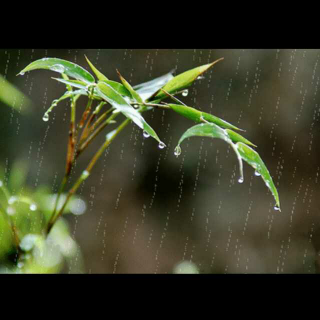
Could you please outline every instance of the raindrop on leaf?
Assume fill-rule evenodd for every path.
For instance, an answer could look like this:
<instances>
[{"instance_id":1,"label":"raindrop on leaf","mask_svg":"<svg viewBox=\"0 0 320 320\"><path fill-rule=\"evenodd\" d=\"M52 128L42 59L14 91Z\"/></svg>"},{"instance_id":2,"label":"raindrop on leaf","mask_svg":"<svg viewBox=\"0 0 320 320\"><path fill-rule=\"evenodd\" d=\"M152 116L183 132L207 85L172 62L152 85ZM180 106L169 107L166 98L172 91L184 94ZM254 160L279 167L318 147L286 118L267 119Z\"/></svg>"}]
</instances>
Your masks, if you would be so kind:
<instances>
[{"instance_id":1,"label":"raindrop on leaf","mask_svg":"<svg viewBox=\"0 0 320 320\"><path fill-rule=\"evenodd\" d=\"M35 204L31 204L30 207L29 207L31 211L36 211L37 209L37 205Z\"/></svg>"},{"instance_id":2,"label":"raindrop on leaf","mask_svg":"<svg viewBox=\"0 0 320 320\"><path fill-rule=\"evenodd\" d=\"M276 204L274 207L275 212L276 211L280 211L280 209Z\"/></svg>"},{"instance_id":3,"label":"raindrop on leaf","mask_svg":"<svg viewBox=\"0 0 320 320\"><path fill-rule=\"evenodd\" d=\"M42 119L45 123L46 122L49 120L49 115L46 113L45 113Z\"/></svg>"},{"instance_id":4,"label":"raindrop on leaf","mask_svg":"<svg viewBox=\"0 0 320 320\"><path fill-rule=\"evenodd\" d=\"M182 97L183 95L184 97L188 96L189 91L188 90L187 88L186 91L185 89L182 93Z\"/></svg>"},{"instance_id":5,"label":"raindrop on leaf","mask_svg":"<svg viewBox=\"0 0 320 320\"><path fill-rule=\"evenodd\" d=\"M163 149L167 146L162 142L160 142L159 146L158 144L159 149Z\"/></svg>"},{"instance_id":6,"label":"raindrop on leaf","mask_svg":"<svg viewBox=\"0 0 320 320\"><path fill-rule=\"evenodd\" d=\"M241 176L238 180L238 183L243 183L244 182L244 178L242 177Z\"/></svg>"},{"instance_id":7,"label":"raindrop on leaf","mask_svg":"<svg viewBox=\"0 0 320 320\"><path fill-rule=\"evenodd\" d=\"M174 154L177 158L181 153L181 149L180 146L177 146L175 149Z\"/></svg>"},{"instance_id":8,"label":"raindrop on leaf","mask_svg":"<svg viewBox=\"0 0 320 320\"><path fill-rule=\"evenodd\" d=\"M257 171L255 171L254 175L255 173L255 177L256 175L258 177L262 175Z\"/></svg>"},{"instance_id":9,"label":"raindrop on leaf","mask_svg":"<svg viewBox=\"0 0 320 320\"><path fill-rule=\"evenodd\" d=\"M149 138L150 136L150 134L148 132L144 131L143 134L144 138Z\"/></svg>"}]
</instances>

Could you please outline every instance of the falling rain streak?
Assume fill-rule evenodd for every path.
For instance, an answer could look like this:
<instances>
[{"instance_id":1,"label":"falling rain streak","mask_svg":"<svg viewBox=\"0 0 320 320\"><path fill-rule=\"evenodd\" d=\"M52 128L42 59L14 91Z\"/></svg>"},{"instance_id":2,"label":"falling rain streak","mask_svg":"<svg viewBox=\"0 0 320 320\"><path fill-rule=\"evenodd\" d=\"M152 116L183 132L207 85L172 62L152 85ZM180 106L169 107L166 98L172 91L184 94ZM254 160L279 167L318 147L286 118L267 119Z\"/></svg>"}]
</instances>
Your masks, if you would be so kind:
<instances>
[{"instance_id":1,"label":"falling rain streak","mask_svg":"<svg viewBox=\"0 0 320 320\"><path fill-rule=\"evenodd\" d=\"M22 192L36 192L45 188L52 195L57 193L59 181L62 177L67 150L65 141L70 113L69 98L62 103L56 99L66 93L65 85L47 80L48 76L57 77L66 68L58 63L45 72L19 73L25 64L44 57L55 57L72 61L89 71L84 55L104 74L113 81L119 81L115 72L116 67L132 86L160 76L174 69L175 75L224 56L223 61L198 78L192 86L179 92L176 97L187 105L215 115L246 130L243 135L258 146L257 150L267 167L279 192L282 211L274 204L272 195L265 185L259 168L254 169L244 162L244 177L239 177L238 162L231 148L218 139L199 137L187 139L181 146L175 147L183 132L192 125L192 121L180 118L168 110L154 109L145 114L145 119L154 128L162 142L149 138L150 134L131 124L113 142L92 171L86 171L90 154L77 159L69 183L79 175L85 182L78 190L68 209L71 216L63 215L72 235L64 243L65 253L76 251L66 272L105 273L320 273L319 246L320 232L319 161L320 125L319 66L320 50L281 49L267 50L231 49L227 50L199 49L136 49L60 50L51 49L15 50L0 50L0 74L22 91L32 102L32 112L24 114L22 103L11 109L3 106L1 126L4 144L0 161L0 203L4 199L6 190L13 190L14 184L11 177L17 160L22 159L27 163L27 169L20 168L17 172L27 171L23 188L16 188L9 198L5 211L9 217L16 219L21 207L26 213L26 217L39 216L44 204L35 200L23 203ZM86 100L80 96L76 114L78 120L86 107ZM104 135L112 133L123 119L120 114ZM89 83L85 90L93 90ZM0 228L0 238L4 236Z\"/></svg>"}]
</instances>

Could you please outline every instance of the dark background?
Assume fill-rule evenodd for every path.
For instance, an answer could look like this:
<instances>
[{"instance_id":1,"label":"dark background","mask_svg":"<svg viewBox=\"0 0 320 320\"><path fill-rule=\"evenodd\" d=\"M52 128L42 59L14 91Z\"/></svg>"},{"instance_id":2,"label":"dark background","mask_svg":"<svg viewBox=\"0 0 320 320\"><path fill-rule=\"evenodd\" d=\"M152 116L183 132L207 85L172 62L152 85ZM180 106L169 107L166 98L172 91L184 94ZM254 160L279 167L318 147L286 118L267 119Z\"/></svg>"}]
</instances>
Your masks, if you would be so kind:
<instances>
[{"instance_id":1,"label":"dark background","mask_svg":"<svg viewBox=\"0 0 320 320\"><path fill-rule=\"evenodd\" d=\"M109 148L79 192L87 200L88 210L83 216L68 216L73 235L83 250L86 273L172 273L181 261L192 261L202 273L314 273L318 271L320 243L319 192L319 125L320 112L318 87L320 76L319 58L320 50L270 49L265 50L151 49L103 49L99 50L51 49L0 49L0 73L30 98L32 105L31 112L24 112L23 106L15 110L0 104L0 139L1 151L0 162L10 167L16 159L24 159L29 165L28 184L35 188L43 184L51 185L55 191L64 174L69 116L69 107L66 102L60 103L51 114L48 122L42 122L43 114L53 101L66 91L63 85L50 78L58 75L50 71L38 70L16 77L17 73L32 61L45 57L56 57L69 60L89 69L85 61L84 54L110 79L117 80L116 68L133 85L147 81L177 68L177 74L197 66L211 62L221 57L225 58L206 73L204 79L196 82L189 91L189 95L181 98L186 104L216 115L246 130L245 136L258 146L257 150L267 166L279 191L282 212L274 211L274 200L261 178L255 176L252 168L244 163L245 179L243 184L238 183L238 164L233 151L222 141L205 138L193 138L183 143L181 156L177 159L173 153L179 138L193 123L171 112L159 110L144 115L168 147L160 151L155 140L143 138L142 131L135 125L128 126ZM77 162L76 174L80 174L104 139L103 134ZM85 107L85 98L78 103L78 110Z\"/></svg>"}]
</instances>

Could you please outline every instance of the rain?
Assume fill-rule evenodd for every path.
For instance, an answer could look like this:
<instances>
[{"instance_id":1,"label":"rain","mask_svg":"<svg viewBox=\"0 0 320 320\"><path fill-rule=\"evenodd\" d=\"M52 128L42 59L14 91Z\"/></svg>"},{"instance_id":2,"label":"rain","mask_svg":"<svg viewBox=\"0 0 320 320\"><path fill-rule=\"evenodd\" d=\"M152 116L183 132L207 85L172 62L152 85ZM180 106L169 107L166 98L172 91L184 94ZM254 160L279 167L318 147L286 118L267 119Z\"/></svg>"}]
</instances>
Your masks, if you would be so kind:
<instances>
[{"instance_id":1,"label":"rain","mask_svg":"<svg viewBox=\"0 0 320 320\"><path fill-rule=\"evenodd\" d=\"M34 248L34 257L39 264L32 272L65 273L173 273L216 274L273 273L320 273L320 190L319 186L320 154L317 147L320 142L320 98L319 93L320 71L319 62L320 50L315 49L48 49L0 49L0 106L1 120L0 187L6 186L10 192L7 214L14 217L19 210L25 210L32 232L24 238L23 246L28 254ZM117 69L132 86L152 80L173 70L175 75L196 67L224 58L195 81L192 86L176 97L186 105L216 116L244 130L243 135L257 146L256 150L264 161L278 191L281 203L281 211L277 210L274 199L259 173L243 162L243 180L239 175L238 159L230 145L221 140L204 137L189 137L177 148L179 138L195 123L170 110L156 108L142 115L161 139L160 143L132 122L112 142L89 174L85 169L95 153L121 122L120 116L100 134L75 162L66 191L70 189L78 177L82 175L86 178L67 207L59 228L53 228L50 238L40 246L39 226L43 223L40 210L53 209L60 184L64 176L67 153L70 111L70 98L62 99L56 106L56 100L66 93L66 85L51 79L57 76L56 70L36 70L17 75L28 64L38 59L53 57L68 60L90 71L85 55L110 80L119 81ZM9 273L13 270L5 261L9 246L5 240L7 236L0 219L0 273ZM87 103L86 97L80 96L77 102L77 121L79 121ZM5 97L5 82L10 83L20 94L15 91ZM23 201L25 194L31 195L32 201ZM45 112L53 105L50 114ZM23 269L22 261L17 269Z\"/></svg>"}]
</instances>

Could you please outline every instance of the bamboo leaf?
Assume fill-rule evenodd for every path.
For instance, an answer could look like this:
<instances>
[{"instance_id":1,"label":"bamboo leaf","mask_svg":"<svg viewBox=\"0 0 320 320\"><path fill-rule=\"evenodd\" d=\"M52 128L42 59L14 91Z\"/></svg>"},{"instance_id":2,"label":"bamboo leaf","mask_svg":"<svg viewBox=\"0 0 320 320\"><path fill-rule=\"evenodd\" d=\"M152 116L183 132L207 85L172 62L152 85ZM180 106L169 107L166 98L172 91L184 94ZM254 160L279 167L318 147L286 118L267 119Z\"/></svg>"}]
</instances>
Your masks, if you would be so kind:
<instances>
[{"instance_id":1,"label":"bamboo leaf","mask_svg":"<svg viewBox=\"0 0 320 320\"><path fill-rule=\"evenodd\" d=\"M124 98L109 85L104 81L98 81L97 91L101 98L105 100L111 104L116 110L116 111L120 112L130 119L142 129L159 142L159 146L165 147L163 142L159 138L155 131L151 128L138 111L133 108Z\"/></svg>"},{"instance_id":2,"label":"bamboo leaf","mask_svg":"<svg viewBox=\"0 0 320 320\"><path fill-rule=\"evenodd\" d=\"M130 93L134 100L135 100L140 103L143 103L143 99L140 96L132 87L122 76L118 70L117 71L117 72L121 81L124 86Z\"/></svg>"},{"instance_id":3,"label":"bamboo leaf","mask_svg":"<svg viewBox=\"0 0 320 320\"><path fill-rule=\"evenodd\" d=\"M244 160L255 169L259 176L260 175L271 192L276 202L275 210L277 210L281 211L280 208L280 202L278 192L275 186L268 170L258 153L254 150L248 146L241 142L239 142L236 144L239 152L243 160Z\"/></svg>"},{"instance_id":4,"label":"bamboo leaf","mask_svg":"<svg viewBox=\"0 0 320 320\"><path fill-rule=\"evenodd\" d=\"M69 76L74 78L85 82L89 84L95 82L94 77L90 73L80 66L71 62L62 59L54 58L42 58L44 59L37 60L31 63L26 67L18 74L24 75L24 73L32 70L40 69L44 69L54 71L60 73L64 73Z\"/></svg>"},{"instance_id":5,"label":"bamboo leaf","mask_svg":"<svg viewBox=\"0 0 320 320\"><path fill-rule=\"evenodd\" d=\"M128 91L126 87L120 83L115 81L109 80L105 80L102 82L104 82L113 88L117 93L121 95L129 98L132 99L132 95L131 95L130 91Z\"/></svg>"},{"instance_id":6,"label":"bamboo leaf","mask_svg":"<svg viewBox=\"0 0 320 320\"><path fill-rule=\"evenodd\" d=\"M96 68L94 66L87 57L86 55L85 57L90 67L95 74L98 79L98 80L103 81L103 80L107 80L109 79L105 76Z\"/></svg>"},{"instance_id":7,"label":"bamboo leaf","mask_svg":"<svg viewBox=\"0 0 320 320\"><path fill-rule=\"evenodd\" d=\"M175 149L175 155L178 156L181 154L181 149L180 145L185 139L196 136L206 137L217 138L221 139L229 144L233 149L237 156L238 161L239 165L240 177L238 181L241 183L243 182L243 165L241 156L237 149L236 145L232 142L229 136L226 131L213 123L201 123L203 124L196 125L190 128L184 133L180 139L176 148Z\"/></svg>"},{"instance_id":8,"label":"bamboo leaf","mask_svg":"<svg viewBox=\"0 0 320 320\"><path fill-rule=\"evenodd\" d=\"M208 122L213 123L221 127L236 130L242 130L224 120L221 119L208 113L202 112L194 108L183 105L172 104L168 104L168 105L172 110L189 119L196 122L203 122L207 121Z\"/></svg>"},{"instance_id":9,"label":"bamboo leaf","mask_svg":"<svg viewBox=\"0 0 320 320\"><path fill-rule=\"evenodd\" d=\"M225 58L220 58L212 63L201 66L198 67L190 70L178 75L172 79L162 87L162 89L172 94L188 87L200 76L206 71L218 62L224 59ZM152 96L153 100L162 99L166 97L166 95L163 91L159 90Z\"/></svg>"},{"instance_id":10,"label":"bamboo leaf","mask_svg":"<svg viewBox=\"0 0 320 320\"><path fill-rule=\"evenodd\" d=\"M230 138L234 143L241 142L245 144L250 145L254 147L258 147L251 142L239 134L229 129L225 129L228 134Z\"/></svg>"},{"instance_id":11,"label":"bamboo leaf","mask_svg":"<svg viewBox=\"0 0 320 320\"><path fill-rule=\"evenodd\" d=\"M164 75L147 82L139 84L133 87L145 102L147 100L150 98L158 91L167 83L172 79L174 78L173 75L173 70L168 73Z\"/></svg>"}]
</instances>

